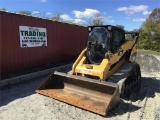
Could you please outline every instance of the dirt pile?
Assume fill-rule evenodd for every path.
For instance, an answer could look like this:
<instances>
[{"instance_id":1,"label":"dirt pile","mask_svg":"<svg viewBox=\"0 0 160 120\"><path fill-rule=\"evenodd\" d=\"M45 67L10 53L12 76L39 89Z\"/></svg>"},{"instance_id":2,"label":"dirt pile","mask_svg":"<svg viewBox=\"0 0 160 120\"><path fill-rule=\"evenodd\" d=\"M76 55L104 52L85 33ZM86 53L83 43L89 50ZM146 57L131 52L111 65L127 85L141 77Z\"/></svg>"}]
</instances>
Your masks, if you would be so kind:
<instances>
[{"instance_id":1,"label":"dirt pile","mask_svg":"<svg viewBox=\"0 0 160 120\"><path fill-rule=\"evenodd\" d=\"M139 63L142 71L151 72L160 72L160 61L154 56L153 55L139 52L138 53L136 57L136 62Z\"/></svg>"}]
</instances>

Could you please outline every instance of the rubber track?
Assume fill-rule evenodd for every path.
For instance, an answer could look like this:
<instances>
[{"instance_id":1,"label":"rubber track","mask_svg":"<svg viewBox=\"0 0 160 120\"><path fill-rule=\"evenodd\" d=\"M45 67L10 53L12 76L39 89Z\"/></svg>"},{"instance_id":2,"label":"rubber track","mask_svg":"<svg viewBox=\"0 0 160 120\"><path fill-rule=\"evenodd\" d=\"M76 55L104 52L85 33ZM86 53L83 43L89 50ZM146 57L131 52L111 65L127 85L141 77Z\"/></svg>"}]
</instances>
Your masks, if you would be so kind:
<instances>
[{"instance_id":1,"label":"rubber track","mask_svg":"<svg viewBox=\"0 0 160 120\"><path fill-rule=\"evenodd\" d=\"M118 84L119 86L119 91L121 94L122 86L123 84L132 73L133 69L138 65L135 63L125 63L120 69L107 80L108 82L112 82Z\"/></svg>"}]
</instances>

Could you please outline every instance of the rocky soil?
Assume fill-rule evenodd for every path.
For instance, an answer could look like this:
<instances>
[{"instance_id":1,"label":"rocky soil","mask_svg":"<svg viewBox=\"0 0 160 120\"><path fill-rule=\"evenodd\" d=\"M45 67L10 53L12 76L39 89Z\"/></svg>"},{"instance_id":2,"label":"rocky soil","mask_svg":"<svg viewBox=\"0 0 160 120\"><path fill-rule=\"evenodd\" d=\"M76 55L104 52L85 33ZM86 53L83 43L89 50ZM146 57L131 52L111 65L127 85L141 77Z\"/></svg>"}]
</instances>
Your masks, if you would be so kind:
<instances>
[{"instance_id":1,"label":"rocky soil","mask_svg":"<svg viewBox=\"0 0 160 120\"><path fill-rule=\"evenodd\" d=\"M137 57L137 61L140 65L142 70L142 80L141 87L134 90L131 95L120 101L119 105L109 112L107 116L105 117L83 110L67 104L35 93L34 91L41 83L41 82L45 80L47 76L24 82L8 86L1 88L0 93L0 120L109 120L122 120L120 119L127 120L160 120L160 65L160 61L157 60L156 57L150 55L138 53Z\"/></svg>"}]
</instances>

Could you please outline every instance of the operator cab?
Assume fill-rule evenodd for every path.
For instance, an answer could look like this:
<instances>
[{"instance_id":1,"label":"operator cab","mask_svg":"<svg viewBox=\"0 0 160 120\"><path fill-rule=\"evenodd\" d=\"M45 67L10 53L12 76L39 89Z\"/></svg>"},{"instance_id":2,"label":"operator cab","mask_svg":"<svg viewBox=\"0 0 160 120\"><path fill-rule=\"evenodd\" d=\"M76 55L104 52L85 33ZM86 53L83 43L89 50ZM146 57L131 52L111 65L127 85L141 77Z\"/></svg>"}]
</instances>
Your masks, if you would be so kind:
<instances>
[{"instance_id":1,"label":"operator cab","mask_svg":"<svg viewBox=\"0 0 160 120\"><path fill-rule=\"evenodd\" d=\"M114 26L108 25L106 26L89 26L88 28L89 34L87 43L87 47L86 56L88 64L100 64L105 57L105 54L109 51L114 54L125 41L125 35L124 30L121 29Z\"/></svg>"}]
</instances>

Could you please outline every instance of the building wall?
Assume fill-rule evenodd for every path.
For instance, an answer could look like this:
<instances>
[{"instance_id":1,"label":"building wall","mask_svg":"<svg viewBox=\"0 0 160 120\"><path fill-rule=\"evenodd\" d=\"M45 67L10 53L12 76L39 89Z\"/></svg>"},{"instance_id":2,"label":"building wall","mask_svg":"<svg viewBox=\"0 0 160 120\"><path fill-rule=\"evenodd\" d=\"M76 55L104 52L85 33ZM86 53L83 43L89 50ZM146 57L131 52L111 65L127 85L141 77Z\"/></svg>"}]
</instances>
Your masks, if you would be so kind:
<instances>
[{"instance_id":1,"label":"building wall","mask_svg":"<svg viewBox=\"0 0 160 120\"><path fill-rule=\"evenodd\" d=\"M0 54L1 60L1 73L5 73L32 67L42 65L64 61L72 59L78 56L80 53L86 46L87 34L88 36L87 28L85 27L75 25L71 25L66 23L62 23L58 22L34 17L15 14L14 13L0 12L1 31L0 34L0 50L1 56ZM20 45L19 26L26 26L37 27L46 28L47 32L47 46L43 47L35 47L21 48Z\"/></svg>"}]
</instances>

